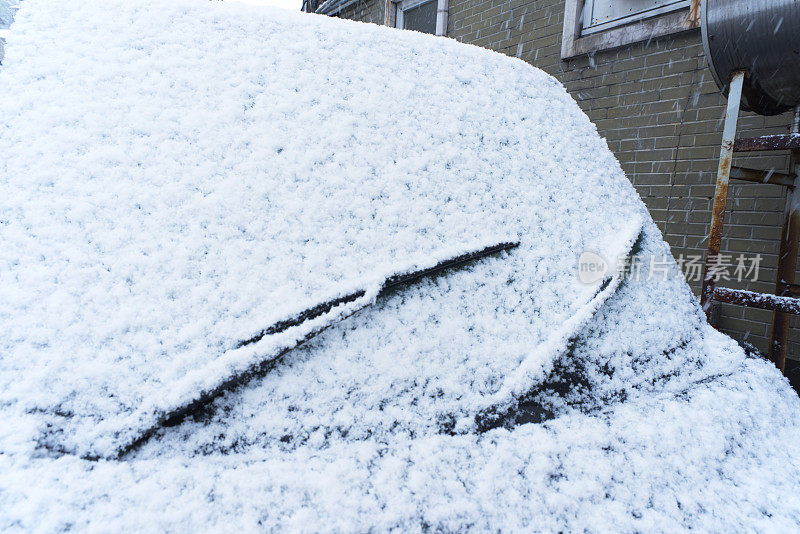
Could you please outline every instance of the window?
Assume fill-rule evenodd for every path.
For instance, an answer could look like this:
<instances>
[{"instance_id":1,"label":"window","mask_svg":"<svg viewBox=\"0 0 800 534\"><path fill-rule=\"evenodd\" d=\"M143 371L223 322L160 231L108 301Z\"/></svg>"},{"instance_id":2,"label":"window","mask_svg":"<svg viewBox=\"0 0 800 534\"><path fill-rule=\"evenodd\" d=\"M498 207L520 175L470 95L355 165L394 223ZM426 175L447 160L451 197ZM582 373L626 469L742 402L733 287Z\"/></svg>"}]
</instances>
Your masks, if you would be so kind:
<instances>
[{"instance_id":1,"label":"window","mask_svg":"<svg viewBox=\"0 0 800 534\"><path fill-rule=\"evenodd\" d=\"M406 29L418 31L431 34L436 34L437 10L437 6L438 0L405 0L397 4L396 27Z\"/></svg>"},{"instance_id":2,"label":"window","mask_svg":"<svg viewBox=\"0 0 800 534\"><path fill-rule=\"evenodd\" d=\"M582 35L593 33L606 29L690 6L690 0L586 0L582 15Z\"/></svg>"},{"instance_id":3,"label":"window","mask_svg":"<svg viewBox=\"0 0 800 534\"><path fill-rule=\"evenodd\" d=\"M700 0L565 0L564 24L563 28L561 58L567 59L625 45L699 28Z\"/></svg>"}]
</instances>

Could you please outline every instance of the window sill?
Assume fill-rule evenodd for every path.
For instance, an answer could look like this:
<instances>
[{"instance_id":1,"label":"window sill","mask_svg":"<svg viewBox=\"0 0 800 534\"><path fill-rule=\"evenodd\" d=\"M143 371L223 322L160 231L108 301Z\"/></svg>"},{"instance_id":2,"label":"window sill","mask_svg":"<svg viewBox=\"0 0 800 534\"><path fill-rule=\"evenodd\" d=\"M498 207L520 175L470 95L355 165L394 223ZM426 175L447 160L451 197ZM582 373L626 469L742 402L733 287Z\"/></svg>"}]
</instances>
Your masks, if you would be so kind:
<instances>
[{"instance_id":1,"label":"window sill","mask_svg":"<svg viewBox=\"0 0 800 534\"><path fill-rule=\"evenodd\" d=\"M699 28L699 0L693 0L691 8L646 19L586 36L579 36L580 28L578 21L582 4L581 0L568 0L566 5L562 40L561 59L565 60L603 50L608 50L667 35L674 34Z\"/></svg>"}]
</instances>

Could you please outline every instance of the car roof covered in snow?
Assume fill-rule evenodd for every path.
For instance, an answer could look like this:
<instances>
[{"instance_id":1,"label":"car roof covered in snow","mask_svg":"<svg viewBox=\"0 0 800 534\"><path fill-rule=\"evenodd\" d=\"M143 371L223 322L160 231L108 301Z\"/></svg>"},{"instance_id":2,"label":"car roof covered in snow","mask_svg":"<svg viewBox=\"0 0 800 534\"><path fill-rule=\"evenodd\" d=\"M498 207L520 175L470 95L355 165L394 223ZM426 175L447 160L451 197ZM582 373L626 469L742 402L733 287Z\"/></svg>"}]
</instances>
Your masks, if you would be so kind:
<instances>
[{"instance_id":1,"label":"car roof covered in snow","mask_svg":"<svg viewBox=\"0 0 800 534\"><path fill-rule=\"evenodd\" d=\"M257 488L263 506L279 510L267 523L298 516L311 477L355 468L351 491L318 496L327 506L346 495L349 525L408 526L408 521L457 529L476 522L448 468L473 480L496 442L513 456L529 449L519 431L556 448L568 419L585 434L564 441L585 475L594 454L630 440L633 413L663 397L680 410L710 387L720 391L748 390L745 370L798 410L775 372L744 355L730 340L710 331L647 211L594 127L557 80L519 60L432 36L267 9L196 1L26 0L16 18L0 75L0 238L0 409L12 426L0 433L0 449L16 467L12 481L60 461L65 481L98 464L99 478L144 477L150 468L195 477L207 469L203 487L259 473L277 484ZM519 245L386 293L383 282L502 242ZM389 490L393 474L407 478L403 463L446 485L444 498L433 484ZM663 279L641 280L615 266L636 259L666 263ZM583 251L608 260L608 272L586 281L577 276L577 262ZM514 414L533 403L552 427L515 427ZM339 302L303 322L291 319L324 302ZM615 436L608 442L591 437L613 419ZM182 496L182 488L158 481L160 495ZM223 456L233 453L252 467L236 471ZM220 504L213 520L221 520L241 504ZM375 515L396 497L406 510ZM530 464L555 470L551 453ZM297 481L290 474L306 461L311 471ZM59 502L68 517L82 512L67 500ZM481 519L495 525L503 513L486 511ZM17 484L7 498L30 499ZM533 484L519 467L517 484ZM674 413L663 418L676 429Z\"/></svg>"}]
</instances>

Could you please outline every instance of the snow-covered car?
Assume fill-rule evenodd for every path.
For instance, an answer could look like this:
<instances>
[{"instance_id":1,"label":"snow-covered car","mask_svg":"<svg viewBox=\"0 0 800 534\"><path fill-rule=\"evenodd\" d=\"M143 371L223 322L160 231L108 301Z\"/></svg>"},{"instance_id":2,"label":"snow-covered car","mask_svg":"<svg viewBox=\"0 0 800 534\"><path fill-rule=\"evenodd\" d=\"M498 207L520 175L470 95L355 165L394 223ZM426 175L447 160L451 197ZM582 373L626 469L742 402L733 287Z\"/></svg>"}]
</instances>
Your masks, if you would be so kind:
<instances>
[{"instance_id":1,"label":"snow-covered car","mask_svg":"<svg viewBox=\"0 0 800 534\"><path fill-rule=\"evenodd\" d=\"M796 529L800 523L800 400L772 364L746 355L734 341L710 328L653 221L596 129L557 80L517 59L429 35L259 7L195 0L25 0L10 30L0 85L0 529L34 531L272 530L553 530Z\"/></svg>"}]
</instances>

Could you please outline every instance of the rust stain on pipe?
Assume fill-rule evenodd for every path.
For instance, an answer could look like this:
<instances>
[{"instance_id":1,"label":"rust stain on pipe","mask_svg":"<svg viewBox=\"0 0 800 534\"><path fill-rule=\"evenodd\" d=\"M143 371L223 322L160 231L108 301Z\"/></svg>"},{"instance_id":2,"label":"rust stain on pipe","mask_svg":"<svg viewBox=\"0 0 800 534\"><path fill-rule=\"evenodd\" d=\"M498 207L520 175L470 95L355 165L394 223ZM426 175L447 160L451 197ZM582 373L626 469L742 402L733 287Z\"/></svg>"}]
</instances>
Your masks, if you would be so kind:
<instances>
[{"instance_id":1,"label":"rust stain on pipe","mask_svg":"<svg viewBox=\"0 0 800 534\"><path fill-rule=\"evenodd\" d=\"M720 172L717 178L712 213L711 227L709 232L707 253L701 300L706 315L710 318L712 298L716 281L715 271L721 246L721 242L727 196L729 184L729 173L731 158L730 152L726 154L725 149L726 142L723 142L723 155L720 161Z\"/></svg>"},{"instance_id":2,"label":"rust stain on pipe","mask_svg":"<svg viewBox=\"0 0 800 534\"><path fill-rule=\"evenodd\" d=\"M688 19L690 23L690 27L694 28L700 26L700 12L701 8L700 4L700 0L692 0L690 8L689 13Z\"/></svg>"},{"instance_id":3,"label":"rust stain on pipe","mask_svg":"<svg viewBox=\"0 0 800 534\"><path fill-rule=\"evenodd\" d=\"M703 282L701 293L701 304L708 320L711 320L711 305L716 280L715 269L720 249L725 210L733 153L733 145L735 137L745 71L737 71L732 78L727 103L716 184L712 214L711 226L709 232Z\"/></svg>"},{"instance_id":4,"label":"rust stain on pipe","mask_svg":"<svg viewBox=\"0 0 800 534\"><path fill-rule=\"evenodd\" d=\"M719 171L717 178L713 205L711 229L710 229L708 250L710 255L714 256L718 255L720 250L722 233L729 182L732 157L731 149L732 143L727 140L723 140Z\"/></svg>"}]
</instances>

